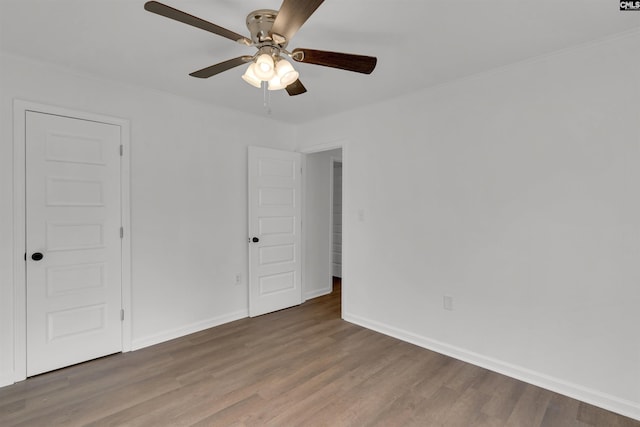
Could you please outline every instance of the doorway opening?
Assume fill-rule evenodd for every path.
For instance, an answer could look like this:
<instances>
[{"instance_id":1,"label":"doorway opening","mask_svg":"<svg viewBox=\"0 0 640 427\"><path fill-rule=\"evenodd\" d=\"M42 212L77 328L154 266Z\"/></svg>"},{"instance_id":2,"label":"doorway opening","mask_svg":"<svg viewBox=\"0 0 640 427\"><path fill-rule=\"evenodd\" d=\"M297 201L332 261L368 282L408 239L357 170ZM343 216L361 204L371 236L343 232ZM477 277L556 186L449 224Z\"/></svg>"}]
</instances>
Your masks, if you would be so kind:
<instances>
[{"instance_id":1,"label":"doorway opening","mask_svg":"<svg viewBox=\"0 0 640 427\"><path fill-rule=\"evenodd\" d=\"M303 271L305 300L307 300L335 292L342 296L343 256L343 165L344 159L342 146L333 146L305 153L304 214L304 258Z\"/></svg>"},{"instance_id":2,"label":"doorway opening","mask_svg":"<svg viewBox=\"0 0 640 427\"><path fill-rule=\"evenodd\" d=\"M332 165L331 172L332 176L331 193L331 219L332 223L331 228L331 250L332 274L335 284L335 279L341 282L342 274L342 158L332 158Z\"/></svg>"}]
</instances>

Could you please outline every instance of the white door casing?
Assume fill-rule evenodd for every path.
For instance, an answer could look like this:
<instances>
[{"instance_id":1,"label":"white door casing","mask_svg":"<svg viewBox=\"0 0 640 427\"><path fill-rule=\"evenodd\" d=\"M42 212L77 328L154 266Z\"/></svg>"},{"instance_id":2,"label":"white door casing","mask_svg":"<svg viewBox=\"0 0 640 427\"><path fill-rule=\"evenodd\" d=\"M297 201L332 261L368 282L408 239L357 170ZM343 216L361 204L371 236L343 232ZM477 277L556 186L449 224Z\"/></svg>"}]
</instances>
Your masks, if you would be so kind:
<instances>
[{"instance_id":1,"label":"white door casing","mask_svg":"<svg viewBox=\"0 0 640 427\"><path fill-rule=\"evenodd\" d=\"M121 128L117 125L36 112L26 111L26 180L26 334L27 376L33 375L117 352L123 350L121 316L122 302L121 177ZM40 252L44 257L37 261L31 257Z\"/></svg>"},{"instance_id":2,"label":"white door casing","mask_svg":"<svg viewBox=\"0 0 640 427\"><path fill-rule=\"evenodd\" d=\"M248 157L249 283L249 313L252 317L290 307L302 303L301 274L301 178L301 155L297 153L257 147L249 147Z\"/></svg>"}]
</instances>

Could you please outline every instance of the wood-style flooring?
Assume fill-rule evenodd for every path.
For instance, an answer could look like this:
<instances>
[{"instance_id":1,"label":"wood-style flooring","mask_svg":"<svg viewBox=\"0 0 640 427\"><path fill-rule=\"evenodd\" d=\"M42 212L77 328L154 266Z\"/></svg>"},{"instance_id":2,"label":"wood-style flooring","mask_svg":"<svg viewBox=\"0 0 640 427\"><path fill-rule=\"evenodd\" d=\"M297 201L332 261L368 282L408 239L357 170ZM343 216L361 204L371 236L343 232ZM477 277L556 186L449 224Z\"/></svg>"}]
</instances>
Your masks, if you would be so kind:
<instances>
[{"instance_id":1,"label":"wood-style flooring","mask_svg":"<svg viewBox=\"0 0 640 427\"><path fill-rule=\"evenodd\" d=\"M251 319L247 318L134 352L111 356L52 372L0 389L0 426L390 426L604 426L640 426L638 422L563 396L348 323L340 319L340 286L337 282L333 294L309 301L300 306Z\"/></svg>"}]
</instances>

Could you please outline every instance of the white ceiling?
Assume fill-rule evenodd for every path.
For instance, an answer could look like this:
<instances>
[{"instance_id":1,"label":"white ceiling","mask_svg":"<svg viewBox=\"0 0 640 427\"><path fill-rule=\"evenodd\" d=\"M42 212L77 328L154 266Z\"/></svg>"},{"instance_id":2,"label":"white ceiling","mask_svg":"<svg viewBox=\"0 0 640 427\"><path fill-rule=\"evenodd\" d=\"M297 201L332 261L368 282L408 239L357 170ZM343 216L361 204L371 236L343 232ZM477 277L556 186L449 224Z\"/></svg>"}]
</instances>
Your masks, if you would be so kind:
<instances>
[{"instance_id":1,"label":"white ceiling","mask_svg":"<svg viewBox=\"0 0 640 427\"><path fill-rule=\"evenodd\" d=\"M405 94L420 88L433 86L527 59L598 40L616 34L640 29L640 12L621 12L615 0L326 0L292 40L288 48L302 47L378 56L378 67L370 76L306 64L295 64L308 93L290 98L285 91L272 92L270 98L273 119L297 123ZM188 77L191 72L230 58L254 53L255 49L242 46L224 38L148 12L143 9L144 0L0 0L0 50L50 62L107 78L178 94L264 117L263 92L246 84L240 79L245 67L239 67L205 80ZM249 11L266 8L278 9L282 0L160 0L169 5L239 33L249 35L244 23Z\"/></svg>"}]
</instances>

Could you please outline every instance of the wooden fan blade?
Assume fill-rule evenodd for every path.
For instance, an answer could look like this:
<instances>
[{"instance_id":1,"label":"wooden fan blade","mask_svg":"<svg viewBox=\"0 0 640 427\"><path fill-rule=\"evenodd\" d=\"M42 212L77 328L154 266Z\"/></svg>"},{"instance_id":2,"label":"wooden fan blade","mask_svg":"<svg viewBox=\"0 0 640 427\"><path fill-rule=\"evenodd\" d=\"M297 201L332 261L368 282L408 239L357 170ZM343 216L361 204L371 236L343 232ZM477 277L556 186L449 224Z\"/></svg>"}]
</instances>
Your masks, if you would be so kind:
<instances>
[{"instance_id":1,"label":"wooden fan blade","mask_svg":"<svg viewBox=\"0 0 640 427\"><path fill-rule=\"evenodd\" d=\"M202 78L208 78L215 75L248 62L252 60L252 56L243 56L225 61L202 69L188 74L193 77Z\"/></svg>"},{"instance_id":2,"label":"wooden fan blade","mask_svg":"<svg viewBox=\"0 0 640 427\"><path fill-rule=\"evenodd\" d=\"M292 58L298 62L313 64L367 74L371 74L375 68L377 62L377 58L368 56L342 53L308 49L294 49L292 53Z\"/></svg>"},{"instance_id":3,"label":"wooden fan blade","mask_svg":"<svg viewBox=\"0 0 640 427\"><path fill-rule=\"evenodd\" d=\"M149 1L144 4L144 9L150 12L184 23L241 43L251 45L251 40L241 35L209 22L156 1Z\"/></svg>"},{"instance_id":4,"label":"wooden fan blade","mask_svg":"<svg viewBox=\"0 0 640 427\"><path fill-rule=\"evenodd\" d=\"M283 36L289 41L296 34L299 29L323 2L325 0L283 0L282 4L270 32Z\"/></svg>"},{"instance_id":5,"label":"wooden fan blade","mask_svg":"<svg viewBox=\"0 0 640 427\"><path fill-rule=\"evenodd\" d=\"M294 96L302 94L308 91L306 89L299 79L297 80L286 87L286 90L290 96Z\"/></svg>"}]
</instances>

